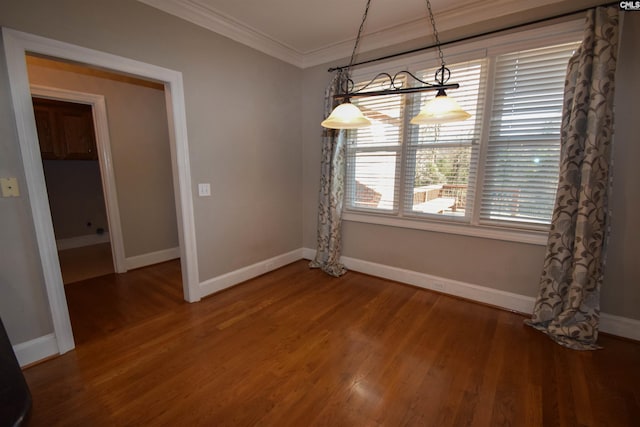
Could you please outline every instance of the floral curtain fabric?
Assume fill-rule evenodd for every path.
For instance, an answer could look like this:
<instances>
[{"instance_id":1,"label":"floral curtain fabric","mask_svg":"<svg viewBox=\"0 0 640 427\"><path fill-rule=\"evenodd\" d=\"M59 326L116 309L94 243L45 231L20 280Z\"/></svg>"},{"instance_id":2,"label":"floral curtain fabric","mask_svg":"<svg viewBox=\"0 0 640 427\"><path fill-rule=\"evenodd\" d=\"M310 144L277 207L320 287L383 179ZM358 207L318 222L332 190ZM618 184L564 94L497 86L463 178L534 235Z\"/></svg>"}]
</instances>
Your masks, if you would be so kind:
<instances>
[{"instance_id":1,"label":"floral curtain fabric","mask_svg":"<svg viewBox=\"0 0 640 427\"><path fill-rule=\"evenodd\" d=\"M569 62L565 85L563 118L561 132L561 153L559 182L539 292L532 317L527 323L545 333L563 346L581 350L596 349L599 323L599 299L603 273L603 249L607 232L607 195L609 187L613 122L614 79L618 46L618 9L612 7L594 9L588 12L583 42Z\"/></svg>"},{"instance_id":2,"label":"floral curtain fabric","mask_svg":"<svg viewBox=\"0 0 640 427\"><path fill-rule=\"evenodd\" d=\"M346 130L323 129L321 175L318 213L317 250L315 258L309 265L313 268L319 268L330 275L338 277L346 272L345 267L340 263L341 249L341 229L346 165L345 161L346 149ZM339 71L325 91L325 101L324 116L328 117L335 105L333 96L339 89L345 76Z\"/></svg>"}]
</instances>

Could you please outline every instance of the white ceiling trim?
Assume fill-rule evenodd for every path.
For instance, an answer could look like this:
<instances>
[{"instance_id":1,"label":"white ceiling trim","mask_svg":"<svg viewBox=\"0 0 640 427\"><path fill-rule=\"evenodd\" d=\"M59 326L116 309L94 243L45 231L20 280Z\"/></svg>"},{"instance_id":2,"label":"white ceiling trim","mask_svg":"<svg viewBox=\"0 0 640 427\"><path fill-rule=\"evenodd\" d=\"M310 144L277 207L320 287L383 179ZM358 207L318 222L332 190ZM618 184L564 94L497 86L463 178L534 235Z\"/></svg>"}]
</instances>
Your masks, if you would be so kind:
<instances>
[{"instance_id":1,"label":"white ceiling trim","mask_svg":"<svg viewBox=\"0 0 640 427\"><path fill-rule=\"evenodd\" d=\"M349 57L353 48L354 39L341 41L311 52L301 52L238 20L202 5L195 0L137 0L141 2L181 18L300 68L306 68ZM470 0L449 9L436 13L438 29L441 32L458 27L515 13L520 13L532 8L559 2L563 0L530 0L526 2L510 0L494 0L480 1ZM431 43L431 29L425 13L423 18L410 22L401 24L375 33L365 34L359 52L373 50L424 37L426 45ZM354 32L358 29L354 23Z\"/></svg>"},{"instance_id":2,"label":"white ceiling trim","mask_svg":"<svg viewBox=\"0 0 640 427\"><path fill-rule=\"evenodd\" d=\"M411 40L429 36L431 34L430 29L426 27L428 23L425 18L373 33L366 34L362 37L359 52L364 52L377 49L382 48ZM302 56L302 68L306 68L335 61L344 58L349 58L353 49L355 38L353 38L307 53ZM353 31L358 31L355 27Z\"/></svg>"},{"instance_id":3,"label":"white ceiling trim","mask_svg":"<svg viewBox=\"0 0 640 427\"><path fill-rule=\"evenodd\" d=\"M190 0L137 0L141 2L188 21L274 57L301 68L303 67L303 54L273 39L243 23L221 14Z\"/></svg>"},{"instance_id":4,"label":"white ceiling trim","mask_svg":"<svg viewBox=\"0 0 640 427\"><path fill-rule=\"evenodd\" d=\"M563 0L531 0L527 2L508 0L492 0L478 1L472 0L463 5L459 4L455 7L435 14L436 15L438 32L442 32L466 25L516 13L524 12L528 9L559 2ZM426 16L421 19L406 23L374 33L364 35L361 43L360 52L364 52L390 46L412 40L424 38L424 46L429 45L436 42L433 38L430 24ZM355 39L354 38L311 52L302 55L302 69L350 57Z\"/></svg>"}]
</instances>

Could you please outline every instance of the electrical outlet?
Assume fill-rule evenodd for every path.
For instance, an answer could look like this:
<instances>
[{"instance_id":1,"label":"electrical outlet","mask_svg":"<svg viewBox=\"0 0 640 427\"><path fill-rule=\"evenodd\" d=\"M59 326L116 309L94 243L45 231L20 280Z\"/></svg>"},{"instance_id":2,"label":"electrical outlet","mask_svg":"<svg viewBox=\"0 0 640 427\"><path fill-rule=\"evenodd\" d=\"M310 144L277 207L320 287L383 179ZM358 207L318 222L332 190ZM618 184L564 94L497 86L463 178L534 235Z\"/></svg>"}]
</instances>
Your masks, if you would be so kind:
<instances>
[{"instance_id":1,"label":"electrical outlet","mask_svg":"<svg viewBox=\"0 0 640 427\"><path fill-rule=\"evenodd\" d=\"M19 197L20 194L19 191L17 180L16 178L0 178L0 184L2 192L2 197Z\"/></svg>"}]
</instances>

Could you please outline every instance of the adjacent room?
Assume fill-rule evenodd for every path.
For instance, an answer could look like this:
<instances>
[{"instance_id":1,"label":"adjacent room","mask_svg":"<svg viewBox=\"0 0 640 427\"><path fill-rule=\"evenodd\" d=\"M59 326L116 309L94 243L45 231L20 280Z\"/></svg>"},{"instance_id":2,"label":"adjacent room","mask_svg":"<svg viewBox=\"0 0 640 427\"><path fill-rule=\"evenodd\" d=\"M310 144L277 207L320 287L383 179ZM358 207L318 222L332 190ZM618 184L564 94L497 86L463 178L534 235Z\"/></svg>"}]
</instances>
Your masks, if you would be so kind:
<instances>
[{"instance_id":1,"label":"adjacent room","mask_svg":"<svg viewBox=\"0 0 640 427\"><path fill-rule=\"evenodd\" d=\"M640 144L633 126L640 93L640 9L637 2L470 0L245 1L213 0L23 0L0 2L0 176L2 180L0 281L1 355L0 424L14 425L443 426L546 425L633 426L640 417L640 225L635 221L640 204Z\"/></svg>"}]
</instances>

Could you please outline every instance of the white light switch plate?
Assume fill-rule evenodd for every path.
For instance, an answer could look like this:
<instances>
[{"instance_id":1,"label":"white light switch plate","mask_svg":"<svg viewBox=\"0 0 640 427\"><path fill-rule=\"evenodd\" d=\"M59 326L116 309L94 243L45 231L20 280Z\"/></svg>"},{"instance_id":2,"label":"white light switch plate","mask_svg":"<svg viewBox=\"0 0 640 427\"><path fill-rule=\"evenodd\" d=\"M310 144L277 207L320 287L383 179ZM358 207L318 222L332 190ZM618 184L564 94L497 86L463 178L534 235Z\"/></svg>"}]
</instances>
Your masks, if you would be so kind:
<instances>
[{"instance_id":1,"label":"white light switch plate","mask_svg":"<svg viewBox=\"0 0 640 427\"><path fill-rule=\"evenodd\" d=\"M198 192L199 196L203 197L206 196L210 196L211 194L210 184L208 183L199 183L198 186Z\"/></svg>"},{"instance_id":2,"label":"white light switch plate","mask_svg":"<svg viewBox=\"0 0 640 427\"><path fill-rule=\"evenodd\" d=\"M2 193L2 197L19 197L19 190L17 180L16 178L0 178L0 184Z\"/></svg>"}]
</instances>

